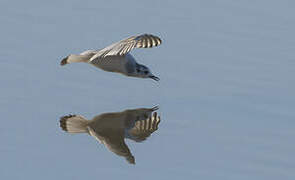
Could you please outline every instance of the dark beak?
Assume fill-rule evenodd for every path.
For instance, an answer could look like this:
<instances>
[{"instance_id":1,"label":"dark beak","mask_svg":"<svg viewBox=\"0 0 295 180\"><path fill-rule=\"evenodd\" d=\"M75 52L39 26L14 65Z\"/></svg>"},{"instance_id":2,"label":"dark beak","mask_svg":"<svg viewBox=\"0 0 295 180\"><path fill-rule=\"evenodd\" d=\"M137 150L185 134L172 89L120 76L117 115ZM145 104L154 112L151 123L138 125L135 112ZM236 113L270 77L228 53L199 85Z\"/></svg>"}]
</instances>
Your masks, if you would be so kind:
<instances>
[{"instance_id":1,"label":"dark beak","mask_svg":"<svg viewBox=\"0 0 295 180\"><path fill-rule=\"evenodd\" d=\"M157 77L152 75L153 76L149 76L149 78L154 79L152 80L158 81L161 79Z\"/></svg>"},{"instance_id":2,"label":"dark beak","mask_svg":"<svg viewBox=\"0 0 295 180\"><path fill-rule=\"evenodd\" d=\"M155 111L159 109L159 106L156 106L150 109L151 111Z\"/></svg>"}]
</instances>

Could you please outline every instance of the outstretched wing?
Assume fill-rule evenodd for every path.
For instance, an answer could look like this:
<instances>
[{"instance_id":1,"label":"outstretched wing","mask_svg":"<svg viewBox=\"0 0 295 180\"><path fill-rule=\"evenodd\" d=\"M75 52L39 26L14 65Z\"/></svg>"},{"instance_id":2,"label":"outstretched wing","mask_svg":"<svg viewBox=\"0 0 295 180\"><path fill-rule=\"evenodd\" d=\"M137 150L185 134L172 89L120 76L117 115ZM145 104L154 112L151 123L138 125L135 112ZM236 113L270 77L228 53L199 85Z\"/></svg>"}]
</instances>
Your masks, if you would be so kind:
<instances>
[{"instance_id":1,"label":"outstretched wing","mask_svg":"<svg viewBox=\"0 0 295 180\"><path fill-rule=\"evenodd\" d=\"M146 118L148 119L138 121L136 122L134 127L128 131L128 132L131 137L128 137L131 139L137 142L139 142L143 141L148 137L154 132L158 129L158 126L160 122L160 116L157 116L157 112L153 113L152 117Z\"/></svg>"},{"instance_id":2,"label":"outstretched wing","mask_svg":"<svg viewBox=\"0 0 295 180\"><path fill-rule=\"evenodd\" d=\"M99 52L99 50L87 50L79 54L82 55L87 55L91 56L92 54L92 56Z\"/></svg>"},{"instance_id":3,"label":"outstretched wing","mask_svg":"<svg viewBox=\"0 0 295 180\"><path fill-rule=\"evenodd\" d=\"M123 132L109 130L111 131L107 132L106 132L100 135L100 134L95 132L95 130L90 127L88 127L88 131L91 136L92 136L98 141L103 144L112 152L120 156L121 156L125 157L128 162L132 164L135 164L135 159L134 157L131 153L129 149L124 140Z\"/></svg>"},{"instance_id":4,"label":"outstretched wing","mask_svg":"<svg viewBox=\"0 0 295 180\"><path fill-rule=\"evenodd\" d=\"M121 56L125 55L133 49L136 48L149 48L160 45L162 41L161 40L159 37L149 34L141 34L143 35L133 36L128 38L120 41L109 46L101 50L90 59L90 61L99 57L102 58L106 57L107 56L112 56L117 55Z\"/></svg>"}]
</instances>

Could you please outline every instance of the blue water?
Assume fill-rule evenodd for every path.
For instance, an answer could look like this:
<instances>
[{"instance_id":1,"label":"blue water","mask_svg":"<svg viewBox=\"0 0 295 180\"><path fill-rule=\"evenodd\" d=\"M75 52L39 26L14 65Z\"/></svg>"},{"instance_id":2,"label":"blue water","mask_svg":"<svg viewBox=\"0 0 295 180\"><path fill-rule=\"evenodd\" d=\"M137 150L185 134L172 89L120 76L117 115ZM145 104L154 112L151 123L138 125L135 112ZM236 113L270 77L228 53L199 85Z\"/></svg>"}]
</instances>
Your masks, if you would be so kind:
<instances>
[{"instance_id":1,"label":"blue water","mask_svg":"<svg viewBox=\"0 0 295 180\"><path fill-rule=\"evenodd\" d=\"M0 0L0 80L1 84L0 105L1 122L0 131L0 179L136 179L244 179L271 180L295 178L294 110L295 102L294 40L295 24L295 2L289 1L262 0L255 2L227 0L221 1L111 1L79 0L69 1L12 1ZM141 143L125 140L136 159L136 165L131 165L86 134L72 135L63 132L59 126L59 117L69 114L79 114L89 119L98 114L108 112L116 112L134 108L151 107L160 105L159 113L161 117L159 128L147 141ZM71 53L78 53L88 49L98 49L124 38L140 33L150 33L161 37L163 42L161 46L150 49L137 49L131 52L138 61L150 67L154 74L161 78L161 82L145 79L128 78L118 74L105 72L87 64L71 64L64 67L59 66L60 60Z\"/></svg>"}]
</instances>

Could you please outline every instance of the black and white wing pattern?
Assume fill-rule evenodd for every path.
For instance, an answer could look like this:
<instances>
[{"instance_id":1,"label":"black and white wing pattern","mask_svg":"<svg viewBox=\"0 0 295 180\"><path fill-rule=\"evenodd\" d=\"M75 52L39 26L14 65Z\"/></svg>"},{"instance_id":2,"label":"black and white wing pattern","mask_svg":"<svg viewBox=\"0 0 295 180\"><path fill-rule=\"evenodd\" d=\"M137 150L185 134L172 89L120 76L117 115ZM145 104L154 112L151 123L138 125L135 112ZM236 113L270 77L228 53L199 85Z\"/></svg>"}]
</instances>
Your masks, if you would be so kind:
<instances>
[{"instance_id":1,"label":"black and white wing pattern","mask_svg":"<svg viewBox=\"0 0 295 180\"><path fill-rule=\"evenodd\" d=\"M107 56L123 56L125 55L133 49L136 48L149 48L160 45L162 42L162 41L159 37L149 34L141 34L143 35L133 36L115 43L105 48L98 51L90 60L91 61L94 59L99 58L103 58Z\"/></svg>"},{"instance_id":2,"label":"black and white wing pattern","mask_svg":"<svg viewBox=\"0 0 295 180\"><path fill-rule=\"evenodd\" d=\"M130 134L130 139L131 139L137 142L141 142L145 140L154 132L157 130L158 130L158 126L160 122L160 115L159 117L155 111L152 116L144 120L140 120L135 122L135 126L127 132Z\"/></svg>"}]
</instances>

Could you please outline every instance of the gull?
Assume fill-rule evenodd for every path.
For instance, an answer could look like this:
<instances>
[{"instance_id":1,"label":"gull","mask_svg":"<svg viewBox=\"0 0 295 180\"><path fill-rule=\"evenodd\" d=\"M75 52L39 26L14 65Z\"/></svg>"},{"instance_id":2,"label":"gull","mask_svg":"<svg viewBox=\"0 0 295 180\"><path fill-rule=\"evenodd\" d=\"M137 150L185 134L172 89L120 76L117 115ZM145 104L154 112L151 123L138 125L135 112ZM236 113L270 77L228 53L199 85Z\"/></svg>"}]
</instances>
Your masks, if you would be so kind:
<instances>
[{"instance_id":1,"label":"gull","mask_svg":"<svg viewBox=\"0 0 295 180\"><path fill-rule=\"evenodd\" d=\"M72 115L64 116L60 118L60 127L65 131L69 133L87 133L92 136L98 141L103 144L112 152L119 156L123 156L130 164L135 164L135 159L125 142L123 138L127 138L137 142L142 142L154 132L158 129L158 126L160 122L160 118L155 111L158 110L158 106L151 108L147 108L131 109L120 112L105 113L95 116L92 120L88 120L80 115Z\"/></svg>"},{"instance_id":2,"label":"gull","mask_svg":"<svg viewBox=\"0 0 295 180\"><path fill-rule=\"evenodd\" d=\"M156 36L149 34L141 34L143 35L132 36L110 45L102 49L98 50L88 50L81 53L77 55L75 54L71 54L63 59L60 64L63 66L67 64L77 62L81 62L88 63L97 67L105 71L120 73L124 75L132 77L145 78L150 78L159 82L159 78L152 74L149 68L144 65L138 63L133 56L129 53L132 49L137 48L149 48L160 45L162 42L160 38Z\"/></svg>"}]
</instances>

